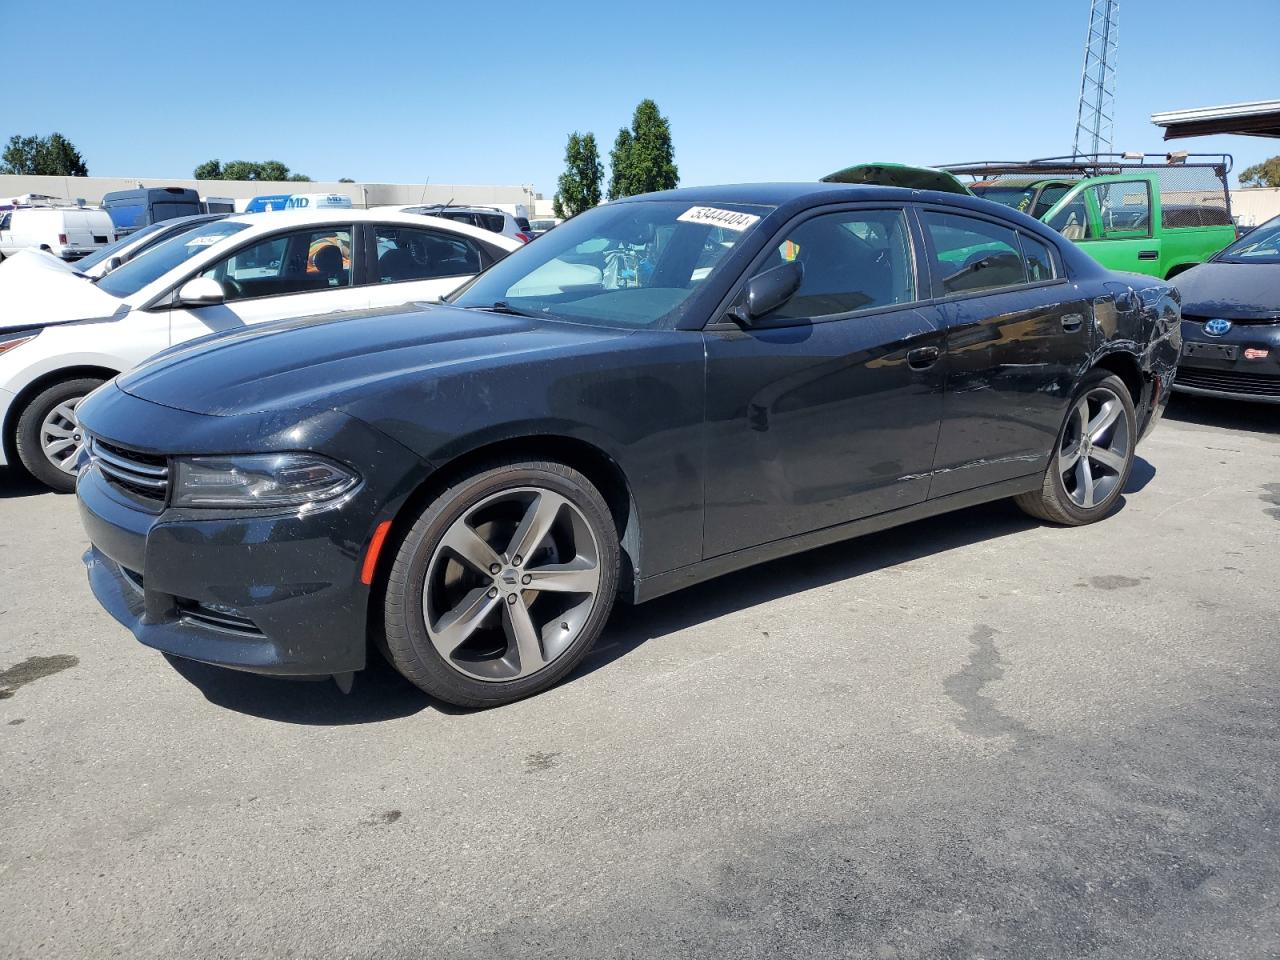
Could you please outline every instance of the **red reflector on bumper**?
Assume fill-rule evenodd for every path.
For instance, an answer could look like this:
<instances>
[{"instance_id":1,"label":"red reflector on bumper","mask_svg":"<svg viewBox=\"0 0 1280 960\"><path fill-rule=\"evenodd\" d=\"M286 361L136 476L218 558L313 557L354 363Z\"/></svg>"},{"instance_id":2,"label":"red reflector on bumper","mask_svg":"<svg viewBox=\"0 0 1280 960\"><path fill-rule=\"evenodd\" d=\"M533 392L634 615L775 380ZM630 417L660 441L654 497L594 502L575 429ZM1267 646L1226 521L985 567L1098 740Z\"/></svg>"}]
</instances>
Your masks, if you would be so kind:
<instances>
[{"instance_id":1,"label":"red reflector on bumper","mask_svg":"<svg viewBox=\"0 0 1280 960\"><path fill-rule=\"evenodd\" d=\"M361 572L361 582L366 585L371 585L376 568L379 554L391 526L391 521L387 520L380 523L375 530L369 542Z\"/></svg>"}]
</instances>

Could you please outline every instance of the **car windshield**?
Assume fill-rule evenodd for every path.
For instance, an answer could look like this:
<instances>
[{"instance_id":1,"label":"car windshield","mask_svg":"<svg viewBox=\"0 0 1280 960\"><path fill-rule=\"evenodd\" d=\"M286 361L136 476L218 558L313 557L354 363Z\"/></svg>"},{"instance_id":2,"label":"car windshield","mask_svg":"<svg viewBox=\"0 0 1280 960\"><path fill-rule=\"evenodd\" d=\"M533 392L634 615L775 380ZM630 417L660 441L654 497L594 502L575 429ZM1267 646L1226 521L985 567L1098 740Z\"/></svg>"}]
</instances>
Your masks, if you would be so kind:
<instances>
[{"instance_id":1,"label":"car windshield","mask_svg":"<svg viewBox=\"0 0 1280 960\"><path fill-rule=\"evenodd\" d=\"M143 238L161 231L171 225L160 223L156 223L122 237L102 248L96 252L74 263L72 268L82 273L106 261L117 254L122 248L133 244Z\"/></svg>"},{"instance_id":2,"label":"car windshield","mask_svg":"<svg viewBox=\"0 0 1280 960\"><path fill-rule=\"evenodd\" d=\"M1225 248L1217 257L1219 261L1243 263L1280 263L1280 217L1277 217L1255 228L1243 237Z\"/></svg>"},{"instance_id":3,"label":"car windshield","mask_svg":"<svg viewBox=\"0 0 1280 960\"><path fill-rule=\"evenodd\" d=\"M532 244L504 258L452 297L451 302L461 307L497 309L585 324L642 329L674 326L693 296L772 208L739 204L702 205L688 201L654 200L617 203L597 207L569 220Z\"/></svg>"},{"instance_id":4,"label":"car windshield","mask_svg":"<svg viewBox=\"0 0 1280 960\"><path fill-rule=\"evenodd\" d=\"M1025 211L1032 201L1035 191L1035 186L1022 186L1018 187L1008 186L972 185L970 189L975 195L1011 208Z\"/></svg>"},{"instance_id":5,"label":"car windshield","mask_svg":"<svg viewBox=\"0 0 1280 960\"><path fill-rule=\"evenodd\" d=\"M169 239L124 264L97 282L97 287L116 297L124 298L132 295L190 258L214 244L247 228L250 224L224 221L219 221L203 225Z\"/></svg>"}]
</instances>

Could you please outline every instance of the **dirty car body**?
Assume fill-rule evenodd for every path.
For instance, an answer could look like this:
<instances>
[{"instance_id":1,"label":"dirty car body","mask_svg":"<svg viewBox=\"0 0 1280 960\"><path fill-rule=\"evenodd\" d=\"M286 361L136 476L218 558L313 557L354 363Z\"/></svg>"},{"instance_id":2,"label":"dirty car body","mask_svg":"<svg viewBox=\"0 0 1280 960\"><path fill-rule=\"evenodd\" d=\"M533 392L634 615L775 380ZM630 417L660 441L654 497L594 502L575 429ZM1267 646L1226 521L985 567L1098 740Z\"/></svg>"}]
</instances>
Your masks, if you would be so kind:
<instances>
[{"instance_id":1,"label":"dirty car body","mask_svg":"<svg viewBox=\"0 0 1280 960\"><path fill-rule=\"evenodd\" d=\"M85 558L96 597L144 643L172 654L241 669L278 674L339 674L365 666L371 608L388 561L361 580L374 532L388 522L392 541L426 501L475 464L507 451L568 463L602 489L617 525L623 560L618 593L636 603L759 562L931 515L1037 489L1082 376L1100 366L1121 375L1134 397L1139 435L1152 428L1164 408L1180 348L1177 292L1157 280L1111 273L1041 223L986 201L950 193L859 185L779 184L682 190L634 198L582 214L490 270L517 274L521 264L562 248L546 299L476 300L486 274L444 304L375 310L264 325L173 351L95 392L80 408L94 454L78 479L81 514L93 545ZM700 232L674 232L665 244L690 236L713 267L686 268L679 307L644 325L613 309L614 295L573 300L573 277L643 274L652 264L610 261L587 240L595 223L636 214L644 204L666 205ZM284 454L318 457L353 478L333 499L299 508L247 509L201 505L175 488L185 474L235 457ZM824 236L840 237L858 263L805 261L804 284L783 310L743 323L745 282L808 252ZM867 289L846 290L849 272L869 275Z\"/></svg>"}]
</instances>

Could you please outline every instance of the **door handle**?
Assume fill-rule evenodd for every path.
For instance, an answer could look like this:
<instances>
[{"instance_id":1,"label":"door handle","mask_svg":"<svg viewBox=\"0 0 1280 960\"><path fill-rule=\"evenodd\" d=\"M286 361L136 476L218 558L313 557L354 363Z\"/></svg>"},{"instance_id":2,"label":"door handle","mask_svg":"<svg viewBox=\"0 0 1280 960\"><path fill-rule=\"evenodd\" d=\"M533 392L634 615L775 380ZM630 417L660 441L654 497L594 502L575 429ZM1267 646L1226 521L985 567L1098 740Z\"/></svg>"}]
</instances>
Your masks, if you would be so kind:
<instances>
[{"instance_id":1,"label":"door handle","mask_svg":"<svg viewBox=\"0 0 1280 960\"><path fill-rule=\"evenodd\" d=\"M1159 256L1158 250L1142 250L1138 252L1138 260L1148 261L1157 260Z\"/></svg>"},{"instance_id":2,"label":"door handle","mask_svg":"<svg viewBox=\"0 0 1280 960\"><path fill-rule=\"evenodd\" d=\"M1061 324L1064 330L1068 332L1074 332L1079 330L1083 323L1083 315L1076 313L1064 314L1061 318Z\"/></svg>"},{"instance_id":3,"label":"door handle","mask_svg":"<svg viewBox=\"0 0 1280 960\"><path fill-rule=\"evenodd\" d=\"M916 370L925 370L934 365L940 357L940 348L933 346L914 348L907 353L907 363L910 368Z\"/></svg>"}]
</instances>

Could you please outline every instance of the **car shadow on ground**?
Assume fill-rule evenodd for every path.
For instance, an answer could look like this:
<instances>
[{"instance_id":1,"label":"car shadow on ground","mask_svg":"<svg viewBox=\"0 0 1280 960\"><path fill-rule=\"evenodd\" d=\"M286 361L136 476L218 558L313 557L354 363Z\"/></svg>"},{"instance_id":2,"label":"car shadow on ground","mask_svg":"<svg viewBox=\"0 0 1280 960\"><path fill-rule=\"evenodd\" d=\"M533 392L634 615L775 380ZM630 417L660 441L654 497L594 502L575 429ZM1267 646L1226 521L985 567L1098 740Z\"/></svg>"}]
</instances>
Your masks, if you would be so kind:
<instances>
[{"instance_id":1,"label":"car shadow on ground","mask_svg":"<svg viewBox=\"0 0 1280 960\"><path fill-rule=\"evenodd\" d=\"M13 467L0 467L0 499L16 499L45 494L52 496L58 496L50 490L21 469Z\"/></svg>"},{"instance_id":2,"label":"car shadow on ground","mask_svg":"<svg viewBox=\"0 0 1280 960\"><path fill-rule=\"evenodd\" d=\"M1171 398L1164 416L1170 420L1210 427L1273 435L1280 434L1280 405L1197 396L1175 393Z\"/></svg>"},{"instance_id":3,"label":"car shadow on ground","mask_svg":"<svg viewBox=\"0 0 1280 960\"><path fill-rule=\"evenodd\" d=\"M973 507L763 564L707 582L636 607L619 603L590 656L563 682L572 683L620 659L647 642L753 606L924 557L1021 532L1039 524L1007 500ZM175 671L198 689L211 703L253 716L285 723L334 726L380 722L410 716L427 708L449 716L472 713L433 700L402 677L377 653L371 653L368 668L356 674L352 691L344 695L332 681L303 682L243 673L168 656ZM1124 492L1131 494L1143 489L1155 475L1155 467L1138 457ZM1122 496L1117 511L1127 504Z\"/></svg>"}]
</instances>

